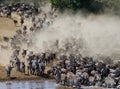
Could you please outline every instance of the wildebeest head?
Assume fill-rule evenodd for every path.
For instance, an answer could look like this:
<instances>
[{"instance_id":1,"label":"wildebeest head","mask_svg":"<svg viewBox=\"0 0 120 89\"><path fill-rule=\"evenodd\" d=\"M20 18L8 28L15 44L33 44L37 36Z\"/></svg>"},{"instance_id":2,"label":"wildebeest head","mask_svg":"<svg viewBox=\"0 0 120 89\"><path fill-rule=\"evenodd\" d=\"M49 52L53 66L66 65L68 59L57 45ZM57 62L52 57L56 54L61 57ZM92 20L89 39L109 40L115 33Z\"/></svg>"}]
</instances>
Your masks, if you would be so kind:
<instances>
[{"instance_id":1,"label":"wildebeest head","mask_svg":"<svg viewBox=\"0 0 120 89\"><path fill-rule=\"evenodd\" d=\"M9 38L7 37L3 37L3 40L6 42L10 41L9 40Z\"/></svg>"}]
</instances>

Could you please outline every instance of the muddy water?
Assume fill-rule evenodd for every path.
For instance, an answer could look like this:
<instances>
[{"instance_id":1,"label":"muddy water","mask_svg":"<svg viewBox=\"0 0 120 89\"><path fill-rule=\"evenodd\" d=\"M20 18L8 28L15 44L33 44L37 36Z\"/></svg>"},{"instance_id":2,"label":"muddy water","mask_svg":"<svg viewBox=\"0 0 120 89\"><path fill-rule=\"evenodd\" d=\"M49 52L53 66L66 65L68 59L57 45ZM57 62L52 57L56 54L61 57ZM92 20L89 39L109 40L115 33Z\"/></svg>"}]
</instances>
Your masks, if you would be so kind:
<instances>
[{"instance_id":1,"label":"muddy water","mask_svg":"<svg viewBox=\"0 0 120 89\"><path fill-rule=\"evenodd\" d=\"M38 81L40 80L35 81L31 80L33 81L16 81L10 82L12 81L6 82L0 82L0 89L56 89L57 86L55 82L53 81L48 80L50 81L46 80L48 81Z\"/></svg>"}]
</instances>

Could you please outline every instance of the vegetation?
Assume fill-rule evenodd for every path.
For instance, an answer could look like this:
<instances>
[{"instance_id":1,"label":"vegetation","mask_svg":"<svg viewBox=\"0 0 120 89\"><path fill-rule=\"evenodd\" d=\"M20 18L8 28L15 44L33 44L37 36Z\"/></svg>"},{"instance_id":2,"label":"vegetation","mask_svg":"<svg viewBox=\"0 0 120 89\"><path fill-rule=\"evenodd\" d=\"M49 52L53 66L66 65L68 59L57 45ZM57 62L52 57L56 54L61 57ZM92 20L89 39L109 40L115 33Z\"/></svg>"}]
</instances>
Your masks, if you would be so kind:
<instances>
[{"instance_id":1,"label":"vegetation","mask_svg":"<svg viewBox=\"0 0 120 89\"><path fill-rule=\"evenodd\" d=\"M85 9L92 12L96 12L95 13L103 10L103 4L101 2L94 0L50 0L52 7L58 8L64 10L62 9L67 9L65 8L76 10L81 9Z\"/></svg>"},{"instance_id":2,"label":"vegetation","mask_svg":"<svg viewBox=\"0 0 120 89\"><path fill-rule=\"evenodd\" d=\"M0 0L1 3L3 0Z\"/></svg>"},{"instance_id":3,"label":"vegetation","mask_svg":"<svg viewBox=\"0 0 120 89\"><path fill-rule=\"evenodd\" d=\"M28 3L32 2L38 4L39 4L43 1L50 1L52 7L53 7L57 8L61 10L68 9L77 10L81 9L85 9L91 12L97 13L107 9L107 10L111 10L112 12L119 13L120 11L120 0L0 0L0 2L4 2L2 1L7 2L12 2L10 3L19 2L30 2Z\"/></svg>"},{"instance_id":4,"label":"vegetation","mask_svg":"<svg viewBox=\"0 0 120 89\"><path fill-rule=\"evenodd\" d=\"M50 0L52 7L59 8L60 10L69 9L77 10L80 9L85 9L91 12L98 13L96 12L100 12L106 9L111 10L115 12L115 11L118 12L119 12L120 8L120 0Z\"/></svg>"}]
</instances>

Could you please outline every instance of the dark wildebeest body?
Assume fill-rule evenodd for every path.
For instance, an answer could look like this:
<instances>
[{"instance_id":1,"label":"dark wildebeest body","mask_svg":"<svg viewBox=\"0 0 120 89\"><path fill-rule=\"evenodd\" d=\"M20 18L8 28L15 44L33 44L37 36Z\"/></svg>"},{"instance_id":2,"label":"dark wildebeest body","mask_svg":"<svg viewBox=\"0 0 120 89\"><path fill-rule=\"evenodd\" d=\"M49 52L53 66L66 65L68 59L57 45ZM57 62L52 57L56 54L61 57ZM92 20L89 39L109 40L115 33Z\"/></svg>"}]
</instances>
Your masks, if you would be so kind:
<instances>
[{"instance_id":1,"label":"dark wildebeest body","mask_svg":"<svg viewBox=\"0 0 120 89\"><path fill-rule=\"evenodd\" d=\"M25 63L23 62L21 62L20 67L20 71L23 73L25 73Z\"/></svg>"},{"instance_id":2,"label":"dark wildebeest body","mask_svg":"<svg viewBox=\"0 0 120 89\"><path fill-rule=\"evenodd\" d=\"M15 61L15 65L16 71L20 71L20 61L18 57L16 55Z\"/></svg>"},{"instance_id":3,"label":"dark wildebeest body","mask_svg":"<svg viewBox=\"0 0 120 89\"><path fill-rule=\"evenodd\" d=\"M24 24L24 18L21 18L21 22L20 20L21 26Z\"/></svg>"},{"instance_id":4,"label":"dark wildebeest body","mask_svg":"<svg viewBox=\"0 0 120 89\"><path fill-rule=\"evenodd\" d=\"M7 77L10 77L12 68L9 64L6 68Z\"/></svg>"},{"instance_id":5,"label":"dark wildebeest body","mask_svg":"<svg viewBox=\"0 0 120 89\"><path fill-rule=\"evenodd\" d=\"M27 52L28 51L23 49L22 54L23 57L25 57L27 53Z\"/></svg>"},{"instance_id":6,"label":"dark wildebeest body","mask_svg":"<svg viewBox=\"0 0 120 89\"><path fill-rule=\"evenodd\" d=\"M15 27L18 23L18 21L17 20L13 20Z\"/></svg>"},{"instance_id":7,"label":"dark wildebeest body","mask_svg":"<svg viewBox=\"0 0 120 89\"><path fill-rule=\"evenodd\" d=\"M28 74L32 74L32 62L33 56L29 56L29 58L27 60L27 68Z\"/></svg>"}]
</instances>

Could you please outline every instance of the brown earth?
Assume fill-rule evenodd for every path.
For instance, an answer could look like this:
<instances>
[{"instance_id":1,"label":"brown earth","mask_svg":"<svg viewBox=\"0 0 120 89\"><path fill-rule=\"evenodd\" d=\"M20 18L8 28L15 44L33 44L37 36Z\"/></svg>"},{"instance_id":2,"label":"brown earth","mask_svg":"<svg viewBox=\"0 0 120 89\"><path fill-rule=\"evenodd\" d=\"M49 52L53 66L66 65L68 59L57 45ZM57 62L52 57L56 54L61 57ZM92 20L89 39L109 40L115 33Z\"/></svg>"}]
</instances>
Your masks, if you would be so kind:
<instances>
[{"instance_id":1,"label":"brown earth","mask_svg":"<svg viewBox=\"0 0 120 89\"><path fill-rule=\"evenodd\" d=\"M19 23L20 17L17 15L13 13L12 16L12 17L14 20L18 20L18 22L17 26L14 25L13 20L5 17L0 17L0 38L1 40L2 36L11 36L16 32L14 31L20 28L20 24Z\"/></svg>"},{"instance_id":2,"label":"brown earth","mask_svg":"<svg viewBox=\"0 0 120 89\"><path fill-rule=\"evenodd\" d=\"M1 40L2 41L3 36L12 37L14 34L16 30L21 28L19 22L18 25L16 26L14 25L13 20L5 17L0 17L0 41L2 44ZM15 69L13 69L11 73L12 73L11 76L11 78L19 80L30 79L39 79L41 78L36 76L30 75L31 76L27 75L23 74L24 73L16 72ZM9 80L7 77L6 73L5 68L4 66L1 66L2 64L3 65L5 65L0 63L0 73L1 77L0 75L0 81L5 80ZM14 14L13 13L12 18L18 20L19 21L20 17L18 15ZM50 68L48 67L47 67L45 72ZM1 58L0 60L2 60ZM3 61L2 63L4 63Z\"/></svg>"},{"instance_id":3,"label":"brown earth","mask_svg":"<svg viewBox=\"0 0 120 89\"><path fill-rule=\"evenodd\" d=\"M5 17L0 17L0 41L2 41L3 36L12 37L14 34L16 30L20 28L20 24L19 23L20 17L14 13L12 13L12 18L16 20L18 20L18 22L17 26L15 26L13 20ZM23 79L33 79L38 78L40 77L33 76L29 76L19 72L17 72L13 69L12 71L11 78L20 80ZM6 73L5 68L6 67L2 66L1 65L4 65L2 64L0 65L0 81L4 80L8 80Z\"/></svg>"},{"instance_id":4,"label":"brown earth","mask_svg":"<svg viewBox=\"0 0 120 89\"><path fill-rule=\"evenodd\" d=\"M23 74L25 73L17 72L13 67L11 74L11 79L14 80L26 80L37 79L41 79L41 77L32 75L28 75L27 73ZM0 81L2 81L9 80L8 76L7 78L5 67L0 65L0 73L1 77L0 75ZM50 69L50 65L52 65L52 63L50 64L46 67L45 74L46 74L48 69ZM43 77L42 79L44 79ZM51 76L51 78L52 78L52 77Z\"/></svg>"},{"instance_id":5,"label":"brown earth","mask_svg":"<svg viewBox=\"0 0 120 89\"><path fill-rule=\"evenodd\" d=\"M14 68L11 73L11 78L8 78L6 74L5 67L4 66L0 66L0 81L13 80L25 80L38 79L45 79L38 76L30 75L19 72L17 72Z\"/></svg>"}]
</instances>

